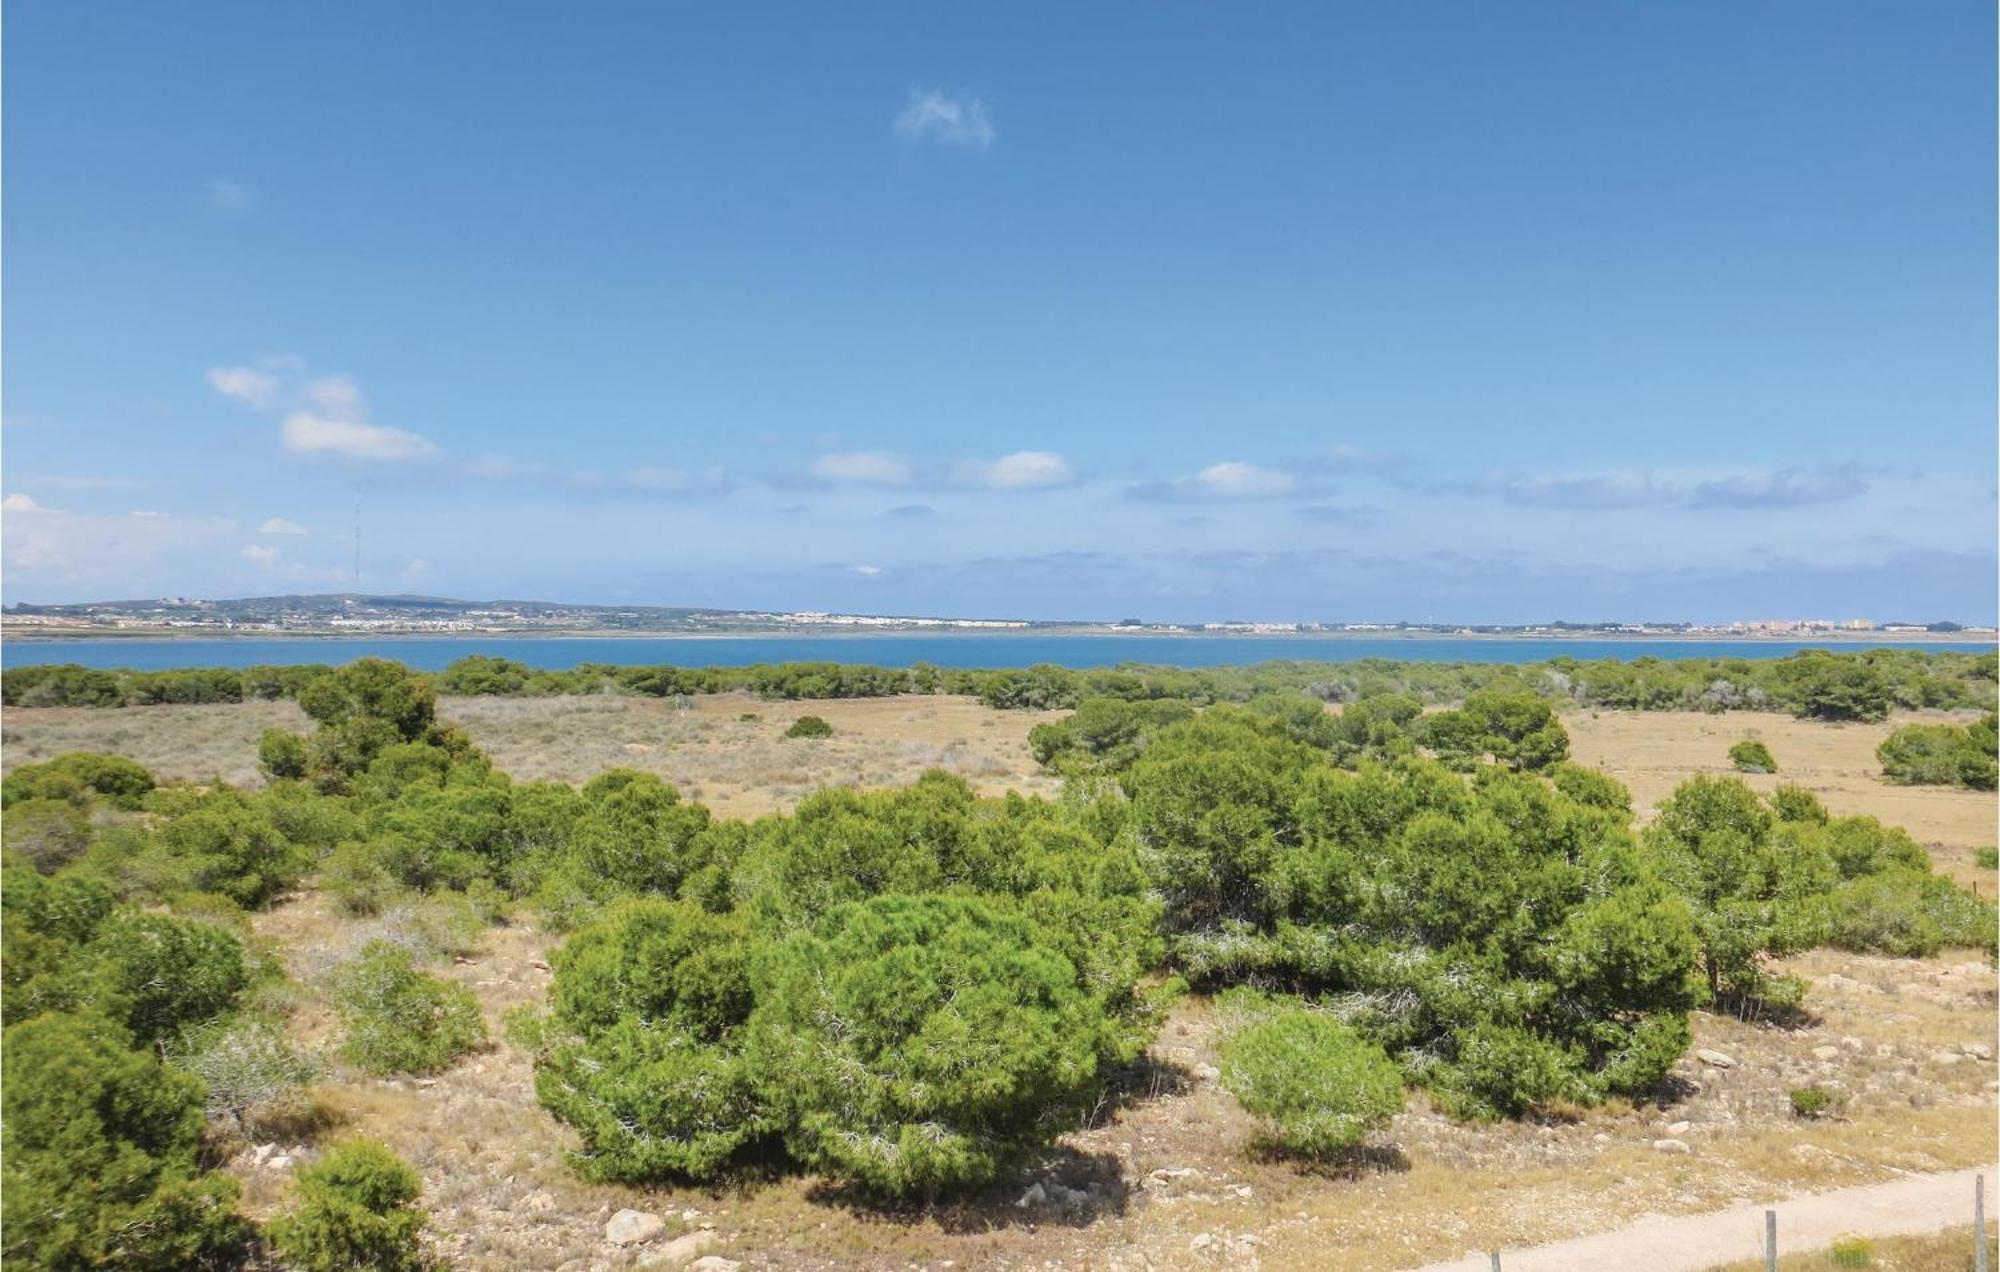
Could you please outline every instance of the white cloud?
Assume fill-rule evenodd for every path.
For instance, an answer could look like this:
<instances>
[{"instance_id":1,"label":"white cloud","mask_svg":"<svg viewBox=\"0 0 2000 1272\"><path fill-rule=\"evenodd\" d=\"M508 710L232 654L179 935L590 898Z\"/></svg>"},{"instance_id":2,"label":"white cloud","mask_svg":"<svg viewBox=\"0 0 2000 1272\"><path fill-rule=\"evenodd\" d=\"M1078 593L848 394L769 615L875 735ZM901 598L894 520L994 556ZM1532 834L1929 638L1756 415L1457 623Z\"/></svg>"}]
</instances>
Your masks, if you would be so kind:
<instances>
[{"instance_id":1,"label":"white cloud","mask_svg":"<svg viewBox=\"0 0 2000 1272\"><path fill-rule=\"evenodd\" d=\"M309 411L297 411L285 418L282 428L283 443L287 449L299 454L332 456L367 461L391 462L423 459L438 453L435 444L418 434L395 428L321 416Z\"/></svg>"},{"instance_id":2,"label":"white cloud","mask_svg":"<svg viewBox=\"0 0 2000 1272\"><path fill-rule=\"evenodd\" d=\"M997 490L1037 489L1065 485L1074 480L1074 472L1062 455L1045 451L1018 451L991 461L966 461L957 467L956 474L961 482Z\"/></svg>"},{"instance_id":3,"label":"white cloud","mask_svg":"<svg viewBox=\"0 0 2000 1272\"><path fill-rule=\"evenodd\" d=\"M369 422L366 400L353 378L339 374L300 382L305 366L303 360L289 354L263 358L256 366L218 367L207 371L208 382L218 393L258 410L287 409L280 430L284 446L294 453L381 462L411 461L437 455L439 447L420 434Z\"/></svg>"},{"instance_id":4,"label":"white cloud","mask_svg":"<svg viewBox=\"0 0 2000 1272\"><path fill-rule=\"evenodd\" d=\"M905 484L910 480L912 469L909 461L904 457L885 452L847 452L823 455L812 464L811 474L823 482L877 486L893 486Z\"/></svg>"},{"instance_id":5,"label":"white cloud","mask_svg":"<svg viewBox=\"0 0 2000 1272\"><path fill-rule=\"evenodd\" d=\"M1190 476L1172 481L1147 482L1127 489L1128 496L1141 499L1171 501L1234 500L1273 499L1303 493L1298 479L1289 473L1239 461L1226 461L1211 465Z\"/></svg>"},{"instance_id":6,"label":"white cloud","mask_svg":"<svg viewBox=\"0 0 2000 1272\"><path fill-rule=\"evenodd\" d=\"M336 375L313 380L304 387L304 396L319 412L336 419L358 421L366 418L366 404L358 385L350 376Z\"/></svg>"},{"instance_id":7,"label":"white cloud","mask_svg":"<svg viewBox=\"0 0 2000 1272\"><path fill-rule=\"evenodd\" d=\"M893 128L898 136L910 141L929 141L952 146L987 148L998 138L982 100L973 96L955 97L938 90L925 90L912 88L903 110L895 118Z\"/></svg>"},{"instance_id":8,"label":"white cloud","mask_svg":"<svg viewBox=\"0 0 2000 1272\"><path fill-rule=\"evenodd\" d=\"M273 568L277 563L279 558L279 550L268 545L251 544L242 548L240 555L246 560L265 569Z\"/></svg>"},{"instance_id":9,"label":"white cloud","mask_svg":"<svg viewBox=\"0 0 2000 1272\"><path fill-rule=\"evenodd\" d=\"M415 583L429 574L430 568L425 560L421 558L411 560L404 568L402 574L406 582Z\"/></svg>"},{"instance_id":10,"label":"white cloud","mask_svg":"<svg viewBox=\"0 0 2000 1272\"><path fill-rule=\"evenodd\" d=\"M169 514L159 511L142 509L130 511L129 516L134 518L158 520L168 518Z\"/></svg>"},{"instance_id":11,"label":"white cloud","mask_svg":"<svg viewBox=\"0 0 2000 1272\"><path fill-rule=\"evenodd\" d=\"M869 564L860 564L852 567L852 572L859 576L869 578L881 577L885 571L877 566Z\"/></svg>"},{"instance_id":12,"label":"white cloud","mask_svg":"<svg viewBox=\"0 0 2000 1272\"><path fill-rule=\"evenodd\" d=\"M257 409L266 409L275 401L280 385L277 377L265 371L250 367L215 367L206 372L206 379L213 389L224 396Z\"/></svg>"},{"instance_id":13,"label":"white cloud","mask_svg":"<svg viewBox=\"0 0 2000 1272\"><path fill-rule=\"evenodd\" d=\"M240 181L225 177L213 179L209 184L207 194L209 206L214 210L226 213L241 213L250 210L256 202L257 192L254 188Z\"/></svg>"},{"instance_id":14,"label":"white cloud","mask_svg":"<svg viewBox=\"0 0 2000 1272\"><path fill-rule=\"evenodd\" d=\"M298 523L282 517L273 517L265 520L258 528L259 533L267 535L304 535L308 533L307 529Z\"/></svg>"},{"instance_id":15,"label":"white cloud","mask_svg":"<svg viewBox=\"0 0 2000 1272\"><path fill-rule=\"evenodd\" d=\"M0 503L0 509L9 512L43 512L49 510L38 504L31 496L21 493L17 493L5 497Z\"/></svg>"}]
</instances>

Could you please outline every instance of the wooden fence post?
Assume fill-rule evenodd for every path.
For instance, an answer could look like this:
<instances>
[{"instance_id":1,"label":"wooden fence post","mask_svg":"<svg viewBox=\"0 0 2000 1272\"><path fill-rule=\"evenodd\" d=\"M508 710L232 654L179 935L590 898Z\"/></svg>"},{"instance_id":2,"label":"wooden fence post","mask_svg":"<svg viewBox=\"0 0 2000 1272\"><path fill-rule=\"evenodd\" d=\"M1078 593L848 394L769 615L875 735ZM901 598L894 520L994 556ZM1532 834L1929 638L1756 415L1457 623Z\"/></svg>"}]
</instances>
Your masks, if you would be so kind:
<instances>
[{"instance_id":1,"label":"wooden fence post","mask_svg":"<svg viewBox=\"0 0 2000 1272\"><path fill-rule=\"evenodd\" d=\"M1501 1256L1498 1250L1494 1250L1490 1252L1491 1272L1502 1272Z\"/></svg>"},{"instance_id":2,"label":"wooden fence post","mask_svg":"<svg viewBox=\"0 0 2000 1272\"><path fill-rule=\"evenodd\" d=\"M1988 1272L1988 1260L1984 1210L1984 1178L1983 1174L1975 1178L1974 1229L1974 1264L1975 1272Z\"/></svg>"},{"instance_id":3,"label":"wooden fence post","mask_svg":"<svg viewBox=\"0 0 2000 1272\"><path fill-rule=\"evenodd\" d=\"M1765 1214L1765 1236L1767 1272L1778 1272L1777 1225L1777 1215L1775 1210L1767 1210Z\"/></svg>"}]
</instances>

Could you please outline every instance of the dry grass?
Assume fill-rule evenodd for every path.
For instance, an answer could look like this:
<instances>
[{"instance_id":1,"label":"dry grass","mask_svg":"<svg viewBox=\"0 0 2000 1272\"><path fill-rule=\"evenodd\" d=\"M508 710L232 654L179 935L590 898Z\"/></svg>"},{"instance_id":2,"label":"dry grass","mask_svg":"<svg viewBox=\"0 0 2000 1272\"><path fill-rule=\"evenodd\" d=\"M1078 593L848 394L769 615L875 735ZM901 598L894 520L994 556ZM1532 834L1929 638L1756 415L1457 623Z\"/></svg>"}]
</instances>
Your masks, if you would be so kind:
<instances>
[{"instance_id":1,"label":"dry grass","mask_svg":"<svg viewBox=\"0 0 2000 1272\"><path fill-rule=\"evenodd\" d=\"M1812 791L1836 814L1871 814L1903 828L1929 847L1939 868L1965 883L1979 882L1991 896L1993 873L1974 866L1973 851L2000 843L2000 807L1991 793L1941 787L1891 785L1883 780L1875 749L1894 728L1907 723L1960 719L1940 713L1902 713L1884 723L1839 725L1807 721L1776 713L1735 712L1715 715L1689 712L1634 713L1574 711L1563 716L1575 760L1615 776L1632 790L1636 807L1649 811L1681 782L1698 774L1735 774L1726 754L1730 744L1750 737L1767 743L1781 769L1777 775L1740 775L1761 792L1789 783Z\"/></svg>"},{"instance_id":2,"label":"dry grass","mask_svg":"<svg viewBox=\"0 0 2000 1272\"><path fill-rule=\"evenodd\" d=\"M163 778L202 781L218 778L239 786L256 787L263 783L257 765L257 740L265 729L275 727L303 732L311 723L293 701L258 702L236 704L170 705L108 709L8 707L0 721L0 764L6 771L71 751L113 752L133 758Z\"/></svg>"},{"instance_id":3,"label":"dry grass","mask_svg":"<svg viewBox=\"0 0 2000 1272\"><path fill-rule=\"evenodd\" d=\"M1969 1272L1973 1267L1973 1227L1969 1224L1928 1235L1885 1238L1867 1241L1867 1258L1837 1261L1830 1250L1780 1256L1779 1272L1850 1272L1854 1269L1873 1269L1877 1272ZM1994 1225L1989 1224L1986 1238L1988 1249L1987 1268L2000 1269L2000 1239L1996 1239ZM1763 1260L1751 1260L1717 1267L1710 1272L1765 1272L1767 1265Z\"/></svg>"},{"instance_id":4,"label":"dry grass","mask_svg":"<svg viewBox=\"0 0 2000 1272\"><path fill-rule=\"evenodd\" d=\"M1053 794L1057 784L1039 772L1026 746L1028 729L1061 713L993 711L969 698L930 696L822 701L770 701L735 693L695 697L682 708L667 700L606 696L546 700L484 698L446 699L441 714L467 731L499 766L515 776L581 782L610 767L623 766L654 772L725 817L752 817L791 807L811 791L830 786L875 787L908 784L927 769L940 768L963 776L985 794L1015 790ZM785 739L784 732L803 715L816 715L830 722L835 732L825 739Z\"/></svg>"}]
</instances>

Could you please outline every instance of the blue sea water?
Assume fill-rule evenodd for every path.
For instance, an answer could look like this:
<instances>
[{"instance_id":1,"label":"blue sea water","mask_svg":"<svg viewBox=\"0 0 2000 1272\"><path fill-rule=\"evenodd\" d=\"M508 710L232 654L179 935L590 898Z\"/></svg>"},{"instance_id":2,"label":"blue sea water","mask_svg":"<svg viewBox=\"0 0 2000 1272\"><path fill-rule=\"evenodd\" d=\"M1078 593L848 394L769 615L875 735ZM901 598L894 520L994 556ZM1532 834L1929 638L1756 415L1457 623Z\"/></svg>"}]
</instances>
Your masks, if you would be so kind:
<instances>
[{"instance_id":1,"label":"blue sea water","mask_svg":"<svg viewBox=\"0 0 2000 1272\"><path fill-rule=\"evenodd\" d=\"M386 657L419 669L436 670L469 653L502 656L544 669L567 669L582 663L633 665L726 666L802 661L904 666L925 662L948 667L1003 668L1049 663L1076 669L1135 662L1196 667L1245 665L1277 659L1341 662L1369 658L1441 662L1528 663L1565 655L1580 659L1709 657L1776 658L1808 648L1866 649L1866 643L1757 640L1696 640L1147 635L952 635L871 633L866 635L762 636L703 638L589 637L397 637L162 639L11 641L0 645L0 663L11 667L53 662L146 670L267 664L344 663L366 656ZM1978 652L1991 647L1967 642L1899 642L1893 647Z\"/></svg>"}]
</instances>

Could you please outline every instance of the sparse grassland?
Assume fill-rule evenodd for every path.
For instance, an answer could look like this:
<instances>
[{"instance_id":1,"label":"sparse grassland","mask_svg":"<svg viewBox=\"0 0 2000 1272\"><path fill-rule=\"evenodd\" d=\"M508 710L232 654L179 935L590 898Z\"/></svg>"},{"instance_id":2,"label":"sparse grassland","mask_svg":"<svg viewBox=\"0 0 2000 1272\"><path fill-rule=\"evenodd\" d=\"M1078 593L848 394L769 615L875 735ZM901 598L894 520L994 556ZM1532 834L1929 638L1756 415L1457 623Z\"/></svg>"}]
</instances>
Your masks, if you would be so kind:
<instances>
[{"instance_id":1,"label":"sparse grassland","mask_svg":"<svg viewBox=\"0 0 2000 1272\"><path fill-rule=\"evenodd\" d=\"M1965 1272L1973 1266L1973 1235L1971 1224L1927 1235L1854 1240L1826 1250L1780 1256L1779 1272L1850 1272L1854 1269L1873 1269L1877 1272ZM1748 1260L1710 1270L1714 1272L1765 1272L1766 1264L1763 1260ZM1988 1268L2000 1267L2000 1239L1996 1239L1994 1224L1987 1225Z\"/></svg>"}]
</instances>

